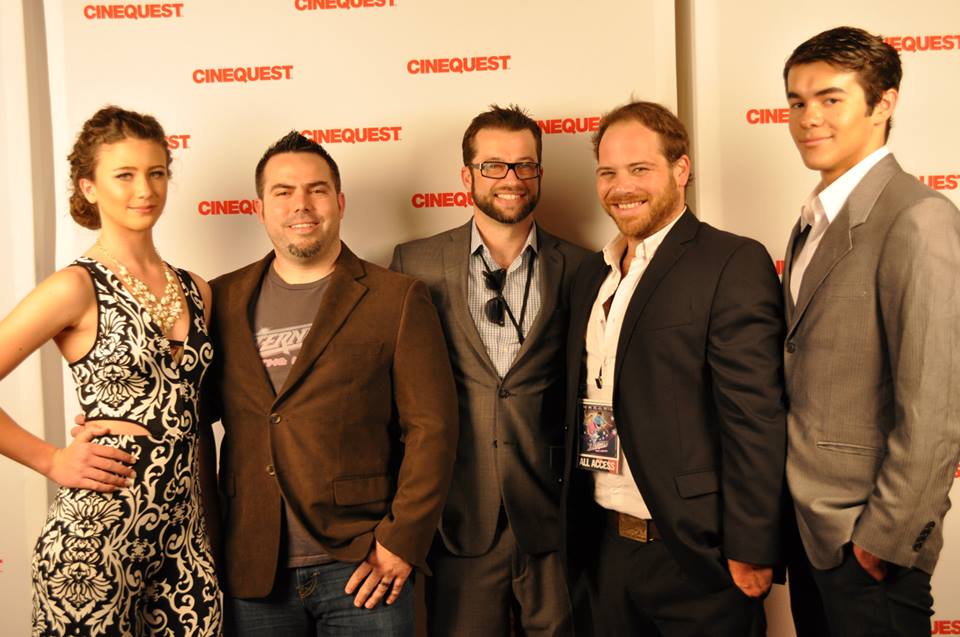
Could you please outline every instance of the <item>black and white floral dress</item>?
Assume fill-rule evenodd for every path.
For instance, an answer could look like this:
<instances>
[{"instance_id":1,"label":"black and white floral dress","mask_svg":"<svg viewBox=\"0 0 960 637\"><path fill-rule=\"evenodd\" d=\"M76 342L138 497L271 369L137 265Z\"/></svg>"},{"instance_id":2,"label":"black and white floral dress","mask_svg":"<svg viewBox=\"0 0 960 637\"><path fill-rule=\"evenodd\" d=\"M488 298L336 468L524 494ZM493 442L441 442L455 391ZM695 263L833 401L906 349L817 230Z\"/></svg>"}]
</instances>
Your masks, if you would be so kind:
<instances>
[{"instance_id":1,"label":"black and white floral dress","mask_svg":"<svg viewBox=\"0 0 960 637\"><path fill-rule=\"evenodd\" d=\"M73 264L85 268L92 278L98 307L98 329L94 347L71 367L79 399L87 419L124 420L144 426L150 435L113 435L100 437L94 442L122 449L136 457L134 485L108 493L61 487L35 548L33 560L33 634L82 636L123 635L217 636L221 634L222 600L205 531L198 476L198 390L213 353L199 292L188 273L177 269L191 323L179 362L174 359L167 338L106 266L83 256Z\"/></svg>"}]
</instances>

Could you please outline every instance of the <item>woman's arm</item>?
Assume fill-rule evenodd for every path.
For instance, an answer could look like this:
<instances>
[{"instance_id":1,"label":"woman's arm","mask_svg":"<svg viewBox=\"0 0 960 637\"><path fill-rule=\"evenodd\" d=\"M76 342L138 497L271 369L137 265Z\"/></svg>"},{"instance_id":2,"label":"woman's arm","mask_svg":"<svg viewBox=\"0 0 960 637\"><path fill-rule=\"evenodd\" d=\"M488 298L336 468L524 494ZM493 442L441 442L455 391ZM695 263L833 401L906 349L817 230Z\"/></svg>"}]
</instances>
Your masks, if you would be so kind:
<instances>
[{"instance_id":1,"label":"woman's arm","mask_svg":"<svg viewBox=\"0 0 960 637\"><path fill-rule=\"evenodd\" d=\"M14 308L12 312L0 322L0 381L31 354L48 341L56 339L61 351L79 357L92 343L91 331L95 334L96 313L95 300L89 276L79 267L67 267L45 280ZM22 428L4 411L0 408L0 453L44 475L63 486L86 488L98 491L112 491L128 484L128 478L134 472L124 463L133 464L132 456L119 450L92 443L95 432L91 430L76 437L68 447L60 449Z\"/></svg>"}]
</instances>

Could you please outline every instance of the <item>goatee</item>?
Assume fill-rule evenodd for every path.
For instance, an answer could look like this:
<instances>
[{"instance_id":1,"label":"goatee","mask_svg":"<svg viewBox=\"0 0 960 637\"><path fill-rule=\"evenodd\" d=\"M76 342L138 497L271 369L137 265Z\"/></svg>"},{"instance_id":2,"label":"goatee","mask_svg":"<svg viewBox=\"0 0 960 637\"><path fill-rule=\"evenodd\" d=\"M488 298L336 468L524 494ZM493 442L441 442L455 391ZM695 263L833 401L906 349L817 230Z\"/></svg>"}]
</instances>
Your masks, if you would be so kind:
<instances>
[{"instance_id":1,"label":"goatee","mask_svg":"<svg viewBox=\"0 0 960 637\"><path fill-rule=\"evenodd\" d=\"M292 243L288 244L287 249L288 253L295 258L308 259L317 255L323 250L323 243L320 241L315 241L300 245Z\"/></svg>"}]
</instances>

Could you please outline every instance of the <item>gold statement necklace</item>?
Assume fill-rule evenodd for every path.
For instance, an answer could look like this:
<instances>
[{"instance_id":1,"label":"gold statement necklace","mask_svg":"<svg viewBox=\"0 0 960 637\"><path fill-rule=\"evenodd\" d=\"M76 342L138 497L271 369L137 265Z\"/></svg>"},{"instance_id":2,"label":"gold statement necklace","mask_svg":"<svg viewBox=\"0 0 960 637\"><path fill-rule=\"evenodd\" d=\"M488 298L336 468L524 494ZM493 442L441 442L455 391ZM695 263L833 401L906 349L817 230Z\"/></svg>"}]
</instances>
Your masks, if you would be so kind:
<instances>
[{"instance_id":1,"label":"gold statement necklace","mask_svg":"<svg viewBox=\"0 0 960 637\"><path fill-rule=\"evenodd\" d=\"M118 274L120 279L130 293L147 312L152 320L159 326L163 334L168 333L184 311L179 288L168 266L164 262L164 270L166 282L162 297L158 300L141 279L131 274L127 268L101 244L99 238L96 242L97 248L116 265Z\"/></svg>"}]
</instances>

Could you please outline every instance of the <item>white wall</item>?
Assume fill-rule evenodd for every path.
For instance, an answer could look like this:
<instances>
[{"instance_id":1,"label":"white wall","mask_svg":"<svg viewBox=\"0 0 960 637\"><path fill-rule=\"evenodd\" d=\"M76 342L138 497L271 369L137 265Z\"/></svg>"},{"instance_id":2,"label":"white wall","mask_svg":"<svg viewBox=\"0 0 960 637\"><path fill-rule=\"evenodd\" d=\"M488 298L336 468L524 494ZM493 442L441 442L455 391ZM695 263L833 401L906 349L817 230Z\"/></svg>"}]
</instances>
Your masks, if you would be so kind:
<instances>
[{"instance_id":1,"label":"white wall","mask_svg":"<svg viewBox=\"0 0 960 637\"><path fill-rule=\"evenodd\" d=\"M31 167L37 153L44 155L43 148L35 149L31 133L30 90L28 74L36 71L33 59L28 57L28 42L36 44L38 34L31 10L18 1L0 3L0 140L0 228L0 252L3 256L0 272L0 315L4 315L36 285L38 275L43 272L43 251L35 248L35 234L45 232L43 222L35 230L34 215L35 198L43 198ZM25 635L29 633L30 582L30 561L33 548L47 509L47 491L45 478L9 461L0 458L0 484L2 488L0 511L0 611L6 635ZM0 406L35 435L44 436L43 377L40 354L35 354L0 383ZM42 27L38 37L42 47ZM49 164L49 155L42 158Z\"/></svg>"}]
</instances>

